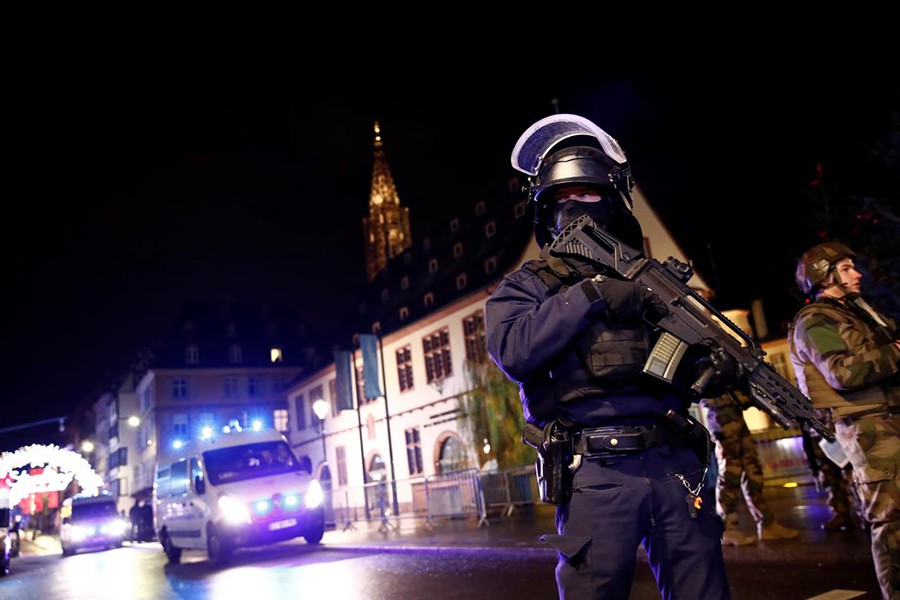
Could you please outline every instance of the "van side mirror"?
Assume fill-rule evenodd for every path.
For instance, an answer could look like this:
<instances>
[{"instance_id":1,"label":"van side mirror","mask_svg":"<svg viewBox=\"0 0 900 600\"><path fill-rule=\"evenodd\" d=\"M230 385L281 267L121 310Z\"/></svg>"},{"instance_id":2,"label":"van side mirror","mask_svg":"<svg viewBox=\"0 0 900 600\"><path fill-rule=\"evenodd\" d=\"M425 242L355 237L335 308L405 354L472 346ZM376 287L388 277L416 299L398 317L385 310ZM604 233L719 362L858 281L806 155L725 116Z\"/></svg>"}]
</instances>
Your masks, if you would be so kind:
<instances>
[{"instance_id":1,"label":"van side mirror","mask_svg":"<svg viewBox=\"0 0 900 600\"><path fill-rule=\"evenodd\" d=\"M305 455L299 458L299 462L300 468L310 474L312 474L313 469L311 459Z\"/></svg>"},{"instance_id":2,"label":"van side mirror","mask_svg":"<svg viewBox=\"0 0 900 600\"><path fill-rule=\"evenodd\" d=\"M194 487L197 493L201 495L205 494L205 481L202 475L196 475L194 479Z\"/></svg>"}]
</instances>

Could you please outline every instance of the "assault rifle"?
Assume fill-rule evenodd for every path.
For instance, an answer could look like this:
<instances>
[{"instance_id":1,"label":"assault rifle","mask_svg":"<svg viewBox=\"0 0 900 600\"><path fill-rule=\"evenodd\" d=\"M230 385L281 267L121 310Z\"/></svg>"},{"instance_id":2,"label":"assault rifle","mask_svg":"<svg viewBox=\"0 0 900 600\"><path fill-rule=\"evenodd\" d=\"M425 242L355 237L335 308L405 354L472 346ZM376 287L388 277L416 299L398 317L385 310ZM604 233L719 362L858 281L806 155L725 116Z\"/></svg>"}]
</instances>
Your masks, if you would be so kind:
<instances>
[{"instance_id":1,"label":"assault rifle","mask_svg":"<svg viewBox=\"0 0 900 600\"><path fill-rule=\"evenodd\" d=\"M645 285L660 296L670 311L655 324L662 332L644 366L643 372L672 384L678 365L690 346L700 343L710 348L710 364L692 385L691 390L699 398L725 361L731 360L736 367L740 381L745 384L754 403L784 429L789 429L793 421L807 423L829 442L836 437L814 414L811 402L802 392L777 373L773 366L764 360L765 352L751 337L712 306L686 283L693 275L692 267L672 257L663 264L626 245L598 227L589 216L582 216L565 228L549 246L551 257L578 256L615 271L626 279Z\"/></svg>"}]
</instances>

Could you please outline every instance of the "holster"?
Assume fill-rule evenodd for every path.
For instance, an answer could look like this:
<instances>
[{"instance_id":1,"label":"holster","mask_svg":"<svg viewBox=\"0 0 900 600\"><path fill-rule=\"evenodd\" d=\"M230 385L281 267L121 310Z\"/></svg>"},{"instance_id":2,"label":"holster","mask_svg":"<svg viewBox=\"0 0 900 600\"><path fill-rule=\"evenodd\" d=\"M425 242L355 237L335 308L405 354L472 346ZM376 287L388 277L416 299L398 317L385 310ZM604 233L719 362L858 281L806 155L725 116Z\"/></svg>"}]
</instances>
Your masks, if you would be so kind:
<instances>
[{"instance_id":1,"label":"holster","mask_svg":"<svg viewBox=\"0 0 900 600\"><path fill-rule=\"evenodd\" d=\"M697 456L703 468L708 468L713 448L713 443L708 429L699 422L689 415L682 415L670 409L664 413L673 429L675 435L681 443L691 449Z\"/></svg>"},{"instance_id":2,"label":"holster","mask_svg":"<svg viewBox=\"0 0 900 600\"><path fill-rule=\"evenodd\" d=\"M574 457L574 441L567 428L557 421L552 421L543 429L539 444L535 432L537 428L532 425L526 426L526 432L523 436L523 441L536 448L537 454L535 465L540 498L542 502L557 505L568 503L572 499L573 473L570 467Z\"/></svg>"}]
</instances>

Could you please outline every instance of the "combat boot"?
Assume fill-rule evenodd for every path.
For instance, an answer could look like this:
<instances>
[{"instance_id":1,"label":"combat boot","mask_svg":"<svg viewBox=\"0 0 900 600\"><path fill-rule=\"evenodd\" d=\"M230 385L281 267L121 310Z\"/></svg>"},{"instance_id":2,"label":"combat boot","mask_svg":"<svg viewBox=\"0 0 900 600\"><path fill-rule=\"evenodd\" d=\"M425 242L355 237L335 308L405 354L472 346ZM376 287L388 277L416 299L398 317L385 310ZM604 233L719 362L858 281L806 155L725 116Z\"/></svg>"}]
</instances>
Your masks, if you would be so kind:
<instances>
[{"instance_id":1,"label":"combat boot","mask_svg":"<svg viewBox=\"0 0 900 600\"><path fill-rule=\"evenodd\" d=\"M759 538L762 540L766 540L789 539L799 537L799 531L782 525L776 521L772 521L769 525L758 524Z\"/></svg>"},{"instance_id":2,"label":"combat boot","mask_svg":"<svg viewBox=\"0 0 900 600\"><path fill-rule=\"evenodd\" d=\"M722 537L722 545L728 545L741 546L756 543L756 538L751 534L747 534L741 531L738 525L737 515L729 515L725 520L725 530Z\"/></svg>"},{"instance_id":3,"label":"combat boot","mask_svg":"<svg viewBox=\"0 0 900 600\"><path fill-rule=\"evenodd\" d=\"M844 514L835 514L832 518L822 524L821 529L827 532L844 531L850 531L853 527L852 521L848 515Z\"/></svg>"}]
</instances>

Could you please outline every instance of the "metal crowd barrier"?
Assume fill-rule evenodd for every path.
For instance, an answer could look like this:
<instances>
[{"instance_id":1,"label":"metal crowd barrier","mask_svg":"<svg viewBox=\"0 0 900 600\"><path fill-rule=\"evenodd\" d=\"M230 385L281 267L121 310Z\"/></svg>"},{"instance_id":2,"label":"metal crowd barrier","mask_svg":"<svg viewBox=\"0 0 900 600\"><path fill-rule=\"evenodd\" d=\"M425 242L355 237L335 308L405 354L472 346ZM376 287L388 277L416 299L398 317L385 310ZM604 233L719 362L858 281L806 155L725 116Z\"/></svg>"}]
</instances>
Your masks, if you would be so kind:
<instances>
[{"instance_id":1,"label":"metal crowd barrier","mask_svg":"<svg viewBox=\"0 0 900 600\"><path fill-rule=\"evenodd\" d=\"M326 491L326 512L333 520L334 528L356 529L355 523L380 521L379 530L396 529L400 519L424 519L426 528L433 529L436 519L475 518L479 526L489 525L488 514L509 518L517 508L540 503L534 464L527 464L508 469L483 471L472 468L424 477L420 476L396 481L385 480L354 487L341 487ZM793 430L769 429L752 434L758 449L765 479L771 482L786 478L798 479L811 476L799 433ZM396 493L397 515L393 509L394 503L393 493Z\"/></svg>"}]
</instances>

